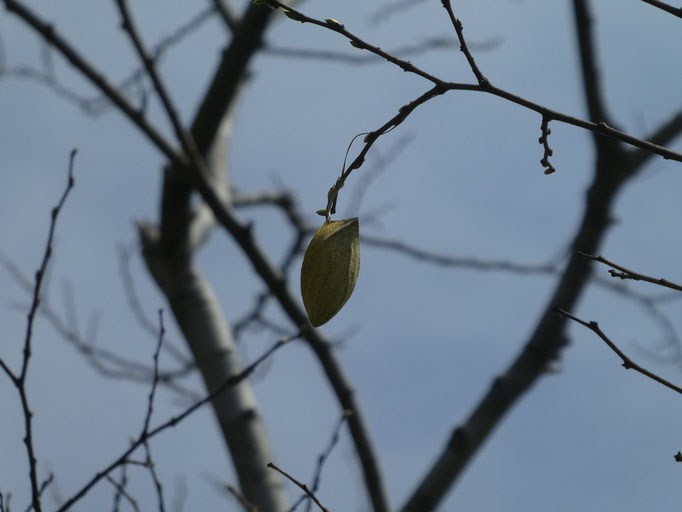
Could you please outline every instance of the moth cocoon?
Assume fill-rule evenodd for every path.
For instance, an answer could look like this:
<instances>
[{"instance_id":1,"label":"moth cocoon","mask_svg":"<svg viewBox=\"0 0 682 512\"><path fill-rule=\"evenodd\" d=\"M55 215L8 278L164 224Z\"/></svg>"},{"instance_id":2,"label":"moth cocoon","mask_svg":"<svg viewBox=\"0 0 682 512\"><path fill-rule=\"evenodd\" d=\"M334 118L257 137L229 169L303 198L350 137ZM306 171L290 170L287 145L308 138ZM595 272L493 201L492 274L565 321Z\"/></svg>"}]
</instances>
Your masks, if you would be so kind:
<instances>
[{"instance_id":1,"label":"moth cocoon","mask_svg":"<svg viewBox=\"0 0 682 512\"><path fill-rule=\"evenodd\" d=\"M311 323L315 327L323 325L339 312L350 297L356 284L360 266L359 223L357 218L325 222L313 237L304 255L301 271L301 292L305 308Z\"/></svg>"}]
</instances>

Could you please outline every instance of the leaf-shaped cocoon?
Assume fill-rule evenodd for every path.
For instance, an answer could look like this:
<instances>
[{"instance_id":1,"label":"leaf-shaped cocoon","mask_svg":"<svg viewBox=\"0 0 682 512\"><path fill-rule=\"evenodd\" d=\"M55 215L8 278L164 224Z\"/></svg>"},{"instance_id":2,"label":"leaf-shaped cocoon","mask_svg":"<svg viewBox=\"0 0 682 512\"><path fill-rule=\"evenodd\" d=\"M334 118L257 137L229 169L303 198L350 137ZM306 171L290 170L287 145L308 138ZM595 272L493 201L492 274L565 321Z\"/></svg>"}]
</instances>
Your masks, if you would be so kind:
<instances>
[{"instance_id":1,"label":"leaf-shaped cocoon","mask_svg":"<svg viewBox=\"0 0 682 512\"><path fill-rule=\"evenodd\" d=\"M324 324L340 311L351 295L358 277L360 263L359 224L357 217L351 219L327 222L315 233L304 255L301 272L301 292L305 308L312 325L316 327Z\"/></svg>"}]
</instances>

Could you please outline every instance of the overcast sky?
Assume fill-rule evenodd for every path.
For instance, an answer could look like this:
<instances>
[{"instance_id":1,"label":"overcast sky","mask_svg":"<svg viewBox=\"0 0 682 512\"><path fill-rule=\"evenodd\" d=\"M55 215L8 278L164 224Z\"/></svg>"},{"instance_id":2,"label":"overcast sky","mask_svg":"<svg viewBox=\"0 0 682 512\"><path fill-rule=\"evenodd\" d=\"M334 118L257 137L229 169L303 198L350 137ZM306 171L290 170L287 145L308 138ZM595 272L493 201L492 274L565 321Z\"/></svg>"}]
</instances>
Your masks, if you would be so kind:
<instances>
[{"instance_id":1,"label":"overcast sky","mask_svg":"<svg viewBox=\"0 0 682 512\"><path fill-rule=\"evenodd\" d=\"M360 217L361 232L396 240L439 254L536 264L561 261L581 213L594 158L589 133L552 123L553 176L542 174L539 116L500 99L476 93L451 92L426 104L374 146L363 169L350 178L339 199L339 212ZM379 456L393 505L401 505L460 423L522 347L552 291L556 276L513 274L438 267L363 244L360 276L352 299L322 331L341 343L338 355L354 385ZM30 279L40 262L49 224L49 213L65 186L69 151L77 146L76 185L60 217L48 287L48 305L68 322L71 315L99 347L141 362L151 362L155 339L140 327L126 299L119 267L119 246L135 247L134 220L157 220L163 158L128 121L110 108L94 118L37 82L10 74L0 78L0 248ZM544 378L511 410L438 510L638 511L679 508L682 468L672 457L681 448L682 397L621 367L617 357L587 329L570 326L570 343L556 372ZM383 61L354 66L329 60L292 59L265 53L257 56L236 116L228 163L235 188L251 193L289 188L313 223L339 170L352 136L378 128L407 103L428 89L430 84ZM37 320L28 386L40 475L56 474L46 502L70 495L123 451L142 426L149 385L102 377L42 316ZM498 86L559 111L585 117L570 1L509 0L501 2L456 1L454 6L482 71ZM680 108L682 21L640 1L598 1L595 10L599 60L610 112L625 131L642 137ZM317 455L326 447L340 412L316 360L302 343L284 347L254 376L253 383L278 464L302 480L312 477ZM629 184L618 198L615 222L601 251L604 255L634 269L681 282L681 164L654 158L644 174ZM169 503L182 502L185 510L239 510L214 484L236 482L211 412L207 407L151 443ZM591 286L575 313L598 323L630 355L679 384L682 374L669 333L633 298ZM112 2L28 2L114 81L121 81L137 65ZM337 19L366 40L388 50L420 43L430 36L455 37L446 14L438 0L426 0L377 23L375 15L384 2L304 2L300 9L314 17ZM163 58L161 70L185 121L191 119L227 39L219 19L211 18ZM197 257L231 323L242 318L263 287L235 244L218 230ZM13 494L12 507L22 511L30 497L20 404L12 384L2 374L0 382L0 492ZM325 468L319 496L331 511L369 510L350 438L345 429ZM20 364L28 294L4 268L0 268L0 357L15 368ZM133 7L148 44L153 45L211 3L149 0ZM266 38L273 47L326 49L355 55L359 53L337 34L280 17ZM6 69L41 65L41 43L14 15L0 14L2 56ZM255 236L276 260L286 252L292 232L276 210L241 210L240 215L255 222ZM420 68L447 80L474 82L463 55L452 48L409 57ZM166 304L136 253L130 264L142 306L152 320ZM253 360L277 339L272 332L248 331L239 343L245 363ZM144 510L152 510L155 494L145 471L130 468L131 490ZM55 72L64 85L87 97L98 94L55 53ZM188 400L163 389L158 394L153 424L181 411ZM77 510L107 510L115 490L103 481L86 498ZM671 299L658 308L679 329L682 303ZM651 285L627 283L627 288L645 297L667 295ZM169 342L184 348L170 314L166 313ZM163 130L170 131L154 100L149 115ZM287 324L277 305L267 308L270 319ZM200 393L199 378L192 376L185 384ZM173 358L164 352L161 364L173 368ZM362 175L382 169L369 184ZM291 283L298 294L298 270ZM383 169L380 160L395 156Z\"/></svg>"}]
</instances>

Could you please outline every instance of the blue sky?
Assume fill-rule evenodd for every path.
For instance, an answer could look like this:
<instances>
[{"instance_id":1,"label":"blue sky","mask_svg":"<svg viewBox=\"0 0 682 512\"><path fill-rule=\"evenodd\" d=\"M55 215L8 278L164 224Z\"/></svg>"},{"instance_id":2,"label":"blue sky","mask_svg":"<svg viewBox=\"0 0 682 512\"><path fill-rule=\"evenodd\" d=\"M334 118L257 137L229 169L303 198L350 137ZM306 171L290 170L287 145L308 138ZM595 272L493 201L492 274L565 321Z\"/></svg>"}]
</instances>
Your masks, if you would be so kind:
<instances>
[{"instance_id":1,"label":"blue sky","mask_svg":"<svg viewBox=\"0 0 682 512\"><path fill-rule=\"evenodd\" d=\"M334 339L344 338L338 355L352 379L378 451L393 505L402 504L446 441L525 342L551 291L556 278L440 268L363 244L360 276L352 300L323 330ZM587 132L553 123L550 141L556 173L546 177L541 170L540 117L502 100L475 93L453 92L427 103L374 147L364 168L350 178L339 199L341 212L353 202L363 171L402 144L401 154L368 185L358 212L363 233L399 240L439 254L541 264L561 254L578 222L594 156ZM71 290L83 332L90 318L98 318L96 345L140 361L151 361L155 341L136 324L121 283L117 247L135 241L134 220L157 218L163 157L116 111L91 118L41 85L13 77L0 78L0 248L30 277L39 264L52 208L65 184L69 150L78 146L75 188L60 218L48 289L50 306L66 316L65 290ZM672 457L682 446L680 396L621 368L618 359L589 331L574 325L559 371L539 381L500 425L442 505L440 510L670 510L680 501L680 469ZM232 184L244 193L275 189L285 182L313 223L341 166L347 145L355 134L375 129L430 85L384 62L359 66L262 54L256 59L236 115L229 162ZM29 386L40 472L57 474L54 488L67 497L120 453L142 425L148 386L102 378L40 317L37 323ZM585 117L570 2L511 1L454 3L481 69L496 85L552 108ZM600 64L610 112L625 131L641 137L682 107L679 97L681 21L639 1L594 3ZM253 382L279 465L304 480L312 474L317 454L325 447L340 412L315 360L303 344L293 344L280 350L256 375ZM644 173L621 192L602 254L632 268L682 282L677 258L682 249L678 227L682 179L679 165L655 157ZM235 481L210 410L205 409L151 443L170 502L185 487L185 510L237 509L230 498L215 491L212 480ZM137 65L111 3L74 0L57 4L29 2L116 82ZM635 301L592 286L575 313L595 321L639 362L681 383L680 365L665 359L665 332ZM369 21L376 8L363 2L304 2L300 8L313 17L339 19L352 31L387 50L421 41L431 35L455 36L439 1L427 0L378 25ZM168 54L160 67L185 120L190 120L226 40L219 20L212 19ZM262 286L235 244L220 231L197 256L231 323L248 311ZM19 401L8 379L0 379L0 490L13 493L13 506L21 510L29 496ZM319 496L331 510L368 510L351 444L345 431L326 467ZM28 295L0 268L0 357L15 367L20 361ZM134 13L150 45L205 7L176 1L136 4ZM357 52L336 34L281 18L267 36L272 45ZM40 64L40 43L28 29L6 11L0 16L0 34L7 66ZM276 211L264 209L239 212L254 223L257 238L275 259L285 253L292 233ZM410 58L419 67L448 80L474 81L462 55L452 48ZM152 319L165 303L137 256L131 264L143 306ZM245 361L251 361L275 340L273 333L249 332L239 344ZM132 490L146 511L155 497L146 473L132 471ZM96 93L56 55L56 72L63 82L85 95ZM161 390L155 412L157 422L181 410L186 401ZM110 506L113 489L103 482L82 502L84 511ZM660 307L679 328L679 302L670 301ZM653 286L629 284L628 288L649 296L664 293ZM168 131L157 104L151 103L150 117ZM169 313L165 314L170 340L181 342ZM273 303L267 309L272 319L284 320ZM492 49L476 50L476 43L499 41ZM187 383L199 391L197 377Z\"/></svg>"}]
</instances>

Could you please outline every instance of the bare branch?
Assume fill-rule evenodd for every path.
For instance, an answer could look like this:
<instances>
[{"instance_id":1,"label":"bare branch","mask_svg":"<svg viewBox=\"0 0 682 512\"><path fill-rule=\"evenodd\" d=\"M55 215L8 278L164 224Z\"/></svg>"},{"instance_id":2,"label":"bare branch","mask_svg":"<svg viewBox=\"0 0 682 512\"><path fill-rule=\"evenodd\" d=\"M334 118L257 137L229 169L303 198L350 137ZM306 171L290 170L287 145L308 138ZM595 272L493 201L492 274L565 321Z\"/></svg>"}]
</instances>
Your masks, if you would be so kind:
<instances>
[{"instance_id":1,"label":"bare branch","mask_svg":"<svg viewBox=\"0 0 682 512\"><path fill-rule=\"evenodd\" d=\"M344 410L336 425L329 442L324 452L319 455L318 458L313 478L313 482L311 490L314 493L318 491L325 462L328 459L338 442L341 430L346 420L353 412ZM310 512L311 507L311 503L309 500L305 512Z\"/></svg>"},{"instance_id":2,"label":"bare branch","mask_svg":"<svg viewBox=\"0 0 682 512\"><path fill-rule=\"evenodd\" d=\"M30 411L26 389L26 382L32 350L33 328L35 317L41 301L41 289L53 249L53 241L57 220L67 198L75 183L73 171L77 150L73 149L70 154L67 185L60 199L51 212L51 220L46 245L40 266L35 275L35 281L31 306L27 316L27 324L24 342L22 366L18 374L11 370L1 358L0 366L10 379L18 391L23 411L25 432L24 443L26 447L29 467L29 473L32 495L32 505L35 512L42 512L41 495L47 484L38 485L37 463L32 432L32 421L33 413Z\"/></svg>"},{"instance_id":3,"label":"bare branch","mask_svg":"<svg viewBox=\"0 0 682 512\"><path fill-rule=\"evenodd\" d=\"M159 508L159 512L165 512L165 503L163 495L163 487L155 468L155 464L153 461L151 454L151 449L147 440L143 444L145 451L145 461L155 489Z\"/></svg>"},{"instance_id":4,"label":"bare branch","mask_svg":"<svg viewBox=\"0 0 682 512\"><path fill-rule=\"evenodd\" d=\"M214 405L242 485L248 497L265 508L279 509L285 500L279 482L269 478L262 465L269 456L269 448L261 422L252 418L255 402L249 388L243 386L225 395L222 402L226 409L220 410L218 404ZM127 8L127 0L117 0L124 27L148 73L190 165L186 167L175 167L192 180L204 197L211 196L207 202L215 208L222 207L224 199L219 188L215 187L205 157L197 146L191 134L185 131L169 94L144 45ZM196 293L182 297L183 306L179 306L176 296L169 299L197 360L202 362L202 375L209 391L214 389L213 385L221 377L220 373L228 373L239 366L238 359L227 350L217 365L202 358L220 343L226 346L231 344L229 333L224 323L214 318L211 326L220 328L220 333L213 331L216 335L209 340L190 339L187 329L191 324L191 318L179 319L179 307L186 308L194 303L189 298L197 298L202 294L206 300L210 291L195 272L189 288ZM193 318L196 322L201 316L220 316L219 312L210 308L200 312L195 308ZM167 295L174 282L166 277L160 284ZM191 265L188 259L183 257L184 268L191 274ZM175 246L173 250L182 252L186 245L182 243ZM181 192L187 198L191 189L183 186ZM206 306L213 306L215 300L209 299L201 303ZM168 247L170 240L162 239L161 243ZM236 415L243 417L239 422L231 419ZM164 210L168 199L164 193ZM166 234L170 227L164 222ZM183 281L176 276L176 284ZM174 261L169 257L166 262ZM188 203L182 202L183 208Z\"/></svg>"},{"instance_id":5,"label":"bare branch","mask_svg":"<svg viewBox=\"0 0 682 512\"><path fill-rule=\"evenodd\" d=\"M634 302L640 306L645 314L651 317L653 321L657 323L665 338L665 341L669 348L675 352L673 360L678 362L682 362L682 346L674 325L668 315L661 310L658 306L660 298L644 295L633 290L622 283L606 278L595 275L592 279L596 285L601 287L607 291L618 295ZM674 294L678 299L682 298L681 294ZM666 361L671 359L666 355Z\"/></svg>"},{"instance_id":6,"label":"bare branch","mask_svg":"<svg viewBox=\"0 0 682 512\"><path fill-rule=\"evenodd\" d=\"M642 367L633 361L626 355L606 335L599 327L597 322L593 321L587 322L569 313L556 305L555 312L562 316L570 319L586 327L591 330L601 338L622 360L622 366L626 369L632 369L667 387L682 395L682 388L672 383L652 372Z\"/></svg>"},{"instance_id":7,"label":"bare branch","mask_svg":"<svg viewBox=\"0 0 682 512\"><path fill-rule=\"evenodd\" d=\"M158 314L159 316L159 323L158 342L153 357L153 372L152 383L148 399L148 406L143 425L142 434L148 431L153 409L154 398L159 380L159 356L166 332L165 329L163 315L163 310L159 310Z\"/></svg>"},{"instance_id":8,"label":"bare branch","mask_svg":"<svg viewBox=\"0 0 682 512\"><path fill-rule=\"evenodd\" d=\"M310 23L331 30L340 34L347 38L350 42L351 46L363 50L367 50L376 55L394 64L407 72L413 73L432 82L436 86L443 82L436 77L420 69L409 62L402 59L397 58L378 47L367 42L345 29L344 25L338 21L333 19L329 19L322 21L305 15L299 11L277 0L263 0L262 2L274 8L282 8L287 16L295 21L303 23Z\"/></svg>"},{"instance_id":9,"label":"bare branch","mask_svg":"<svg viewBox=\"0 0 682 512\"><path fill-rule=\"evenodd\" d=\"M276 0L265 0L267 4L285 8L296 17L298 21L309 22L340 33L362 48L378 55L406 70L415 73L436 84L439 89L439 94L451 90L467 90L492 94L534 111L544 116L549 120L555 120L612 137L628 144L676 161L682 161L682 154L648 141L636 138L609 126L606 122L589 122L553 110L492 86L481 87L480 85L445 82L417 68L410 63L394 57L363 41L345 30L341 24L324 22L310 18ZM184 167L182 160L174 151L171 145L111 86L64 41L58 37L50 26L42 22L30 11L15 0L3 0L9 10L14 11L33 27L51 44L55 45L63 55L110 98L150 139L169 159L180 167ZM196 142L200 151L203 150L200 137ZM191 133L195 133L194 126L198 126L196 121Z\"/></svg>"},{"instance_id":10,"label":"bare branch","mask_svg":"<svg viewBox=\"0 0 682 512\"><path fill-rule=\"evenodd\" d=\"M122 496L131 506L135 512L140 512L140 509L136 499L131 496L123 485L110 476L106 474L105 478L108 482L112 484L116 490L118 495Z\"/></svg>"},{"instance_id":11,"label":"bare branch","mask_svg":"<svg viewBox=\"0 0 682 512\"><path fill-rule=\"evenodd\" d=\"M624 151L605 151L603 146L598 145L597 166L588 191L580 225L572 240L569 260L532 334L512 363L495 378L490 388L464 421L454 429L452 435L424 477L401 510L405 512L427 512L433 510L459 477L472 458L512 406L541 376L545 375L566 344L565 319L554 314L552 305L558 304L567 309L572 308L581 296L590 280L591 262L578 255L575 251L594 252L599 245L612 221L611 210L615 195L631 174L623 171ZM497 95L495 88L491 86L487 90ZM550 115L548 121L557 118Z\"/></svg>"},{"instance_id":12,"label":"bare branch","mask_svg":"<svg viewBox=\"0 0 682 512\"><path fill-rule=\"evenodd\" d=\"M252 504L248 502L234 486L230 485L226 485L222 487L231 495L232 495L239 504L243 509L244 511L249 512L258 512L258 509Z\"/></svg>"},{"instance_id":13,"label":"bare branch","mask_svg":"<svg viewBox=\"0 0 682 512\"><path fill-rule=\"evenodd\" d=\"M158 328L146 314L138 296L134 280L132 275L130 266L132 255L130 250L121 244L118 248L120 276L129 306L140 326L156 339L158 339ZM184 366L196 364L188 358L182 350L169 341L166 335L163 346L164 350Z\"/></svg>"},{"instance_id":14,"label":"bare branch","mask_svg":"<svg viewBox=\"0 0 682 512\"><path fill-rule=\"evenodd\" d=\"M325 508L312 491L308 488L306 484L301 483L292 476L274 464L273 462L268 463L268 467L273 469L278 472L284 476L304 491L317 505L323 512L331 512L326 508Z\"/></svg>"},{"instance_id":15,"label":"bare branch","mask_svg":"<svg viewBox=\"0 0 682 512\"><path fill-rule=\"evenodd\" d=\"M600 255L597 256L578 251L580 255L597 262L602 263L611 267L616 270L610 270L609 272L612 277L623 279L628 279L636 281L643 281L651 283L678 291L682 291L682 285L680 285L662 278L655 278L639 273L617 264L607 259Z\"/></svg>"},{"instance_id":16,"label":"bare branch","mask_svg":"<svg viewBox=\"0 0 682 512\"><path fill-rule=\"evenodd\" d=\"M85 112L92 113L91 102L96 101L83 95L77 93L59 82L55 76L45 71L26 66L17 65L15 66L4 66L0 67L0 77L4 77L8 78L12 77L20 79L32 81L45 86L61 97L81 107Z\"/></svg>"},{"instance_id":17,"label":"bare branch","mask_svg":"<svg viewBox=\"0 0 682 512\"><path fill-rule=\"evenodd\" d=\"M77 92L61 83L54 71L51 59L43 59L44 65L42 69L36 69L26 66L5 66L0 53L0 76L31 80L47 87L59 96L73 103L83 110L87 115L96 116L101 115L106 112L111 105L109 98L105 95L88 96ZM215 10L212 6L203 9L184 23L173 30L171 34L158 41L152 48L152 56L155 62L159 62L168 50L179 43L196 30L215 14ZM139 102L139 111L145 112L147 105L147 88L143 81L144 67L136 67L124 78L118 82L117 87L120 93L124 93ZM49 45L41 54L50 56Z\"/></svg>"},{"instance_id":18,"label":"bare branch","mask_svg":"<svg viewBox=\"0 0 682 512\"><path fill-rule=\"evenodd\" d=\"M302 331L320 360L343 407L355 411L350 423L352 435L357 447L367 483L367 488L377 512L387 511L385 494L372 448L357 405L344 375L323 338L310 327L307 317L297 301L293 298L286 287L284 276L273 267L256 243L248 226L243 224L223 201L207 178L208 174L203 164L202 156L214 139L218 125L222 122L225 109L207 110L213 102L208 100L217 95L223 107L231 104L242 73L252 54L260 43L260 35L269 18L269 14L263 16L261 8L251 5L243 19L248 35L240 40L240 31L236 32L232 43L225 54L226 60L233 48L238 53L233 61L220 69L192 126L192 134L196 137L197 147L192 147L180 130L176 130L177 135L183 138L183 146L190 160L191 166L185 166L180 159L173 160L173 165L180 171L185 179L189 176L193 184L213 211L214 215L240 245L252 263L256 271L265 281L298 329ZM190 193L185 183L181 183L178 192L186 198ZM172 215L176 216L180 210L175 203ZM169 187L178 185L171 182L172 178L166 182ZM247 23L257 23L256 30ZM169 230L164 218L163 226ZM211 119L219 121L213 125ZM163 244L169 242L162 237ZM164 190L164 204L167 195ZM234 71L240 72L235 77ZM229 86L227 91L225 81Z\"/></svg>"},{"instance_id":19,"label":"bare branch","mask_svg":"<svg viewBox=\"0 0 682 512\"><path fill-rule=\"evenodd\" d=\"M598 123L603 122L611 125L613 124L606 110L605 101L601 89L600 75L597 66L596 50L593 35L592 26L593 22L587 0L573 0L573 6L575 23L582 68L582 83L587 103L590 120ZM605 144L613 149L614 139L607 139L596 132L593 132L595 145L599 146ZM604 150L609 148L604 146Z\"/></svg>"},{"instance_id":20,"label":"bare branch","mask_svg":"<svg viewBox=\"0 0 682 512\"><path fill-rule=\"evenodd\" d=\"M129 463L129 456L143 444L162 432L177 425L202 406L211 401L229 388L235 386L250 376L258 366L286 343L300 336L300 334L287 339L281 339L274 344L260 357L240 373L230 377L218 388L177 415L170 418L156 427L141 433L122 454L115 460L99 472L78 491L56 510L59 512L65 512L90 491L97 483L108 476L110 472L122 464Z\"/></svg>"},{"instance_id":21,"label":"bare branch","mask_svg":"<svg viewBox=\"0 0 682 512\"><path fill-rule=\"evenodd\" d=\"M374 160L356 180L356 184L346 207L344 216L349 217L358 216L366 193L371 183L395 161L400 155L410 144L413 138L412 134L404 134L392 143L383 154L376 149L374 153ZM367 215L364 216L365 225L367 225Z\"/></svg>"},{"instance_id":22,"label":"bare branch","mask_svg":"<svg viewBox=\"0 0 682 512\"><path fill-rule=\"evenodd\" d=\"M119 467L121 468L120 474L121 472L120 481L118 482L119 486L115 486L116 491L114 495L113 505L112 512L120 512L121 503L121 499L123 495L120 490L121 489L125 490L128 483L128 479L127 470L128 464L123 464Z\"/></svg>"},{"instance_id":23,"label":"bare branch","mask_svg":"<svg viewBox=\"0 0 682 512\"><path fill-rule=\"evenodd\" d=\"M190 159L192 153L196 152L193 141L189 139L188 135L183 128L176 109L164 84L156 70L154 61L152 57L148 52L143 43L127 7L127 0L115 0L122 18L123 27L128 34L152 82L161 101L178 138L181 142L184 149Z\"/></svg>"},{"instance_id":24,"label":"bare branch","mask_svg":"<svg viewBox=\"0 0 682 512\"><path fill-rule=\"evenodd\" d=\"M83 338L74 324L69 324L52 308L46 295L41 300L40 314L46 318L51 325L63 339L72 345L98 373L108 378L125 379L137 382L149 383L153 377L153 368L134 359L129 359L116 353L103 348L96 347L93 333ZM159 382L174 392L184 395L192 399L197 399L197 394L182 386L178 380L192 373L196 366L194 362L184 358L184 363L178 368L164 371L159 373ZM33 294L33 286L13 261L0 250L0 264L4 266L12 278L29 293Z\"/></svg>"},{"instance_id":25,"label":"bare branch","mask_svg":"<svg viewBox=\"0 0 682 512\"><path fill-rule=\"evenodd\" d=\"M460 19L456 18L452 9L450 0L440 0L444 8L445 8L454 27L460 44L460 49L464 54L470 67L478 82L479 86L485 88L489 85L489 81L482 73L478 67L473 56L470 52L463 34L463 25Z\"/></svg>"},{"instance_id":26,"label":"bare branch","mask_svg":"<svg viewBox=\"0 0 682 512\"><path fill-rule=\"evenodd\" d=\"M230 113L238 94L247 68L253 56L261 47L263 43L263 35L272 17L272 11L256 5L249 5L244 14L240 17L238 26L233 30L233 37L228 47L223 53L221 61L211 81L207 92L201 100L200 106L196 114L191 127L191 133L201 155L206 157L218 134L226 116Z\"/></svg>"},{"instance_id":27,"label":"bare branch","mask_svg":"<svg viewBox=\"0 0 682 512\"><path fill-rule=\"evenodd\" d=\"M77 69L117 106L152 142L168 159L182 166L184 164L171 143L167 141L163 134L156 129L117 89L106 80L95 67L86 60L64 39L60 36L52 25L46 23L20 2L16 0L3 0L7 9L16 14L36 31L47 43L52 45Z\"/></svg>"},{"instance_id":28,"label":"bare branch","mask_svg":"<svg viewBox=\"0 0 682 512\"><path fill-rule=\"evenodd\" d=\"M367 55L347 52L309 48L298 48L267 45L262 49L264 53L280 57L312 59L328 62L332 61L352 65L364 65L377 63L383 60L380 56L372 54ZM457 41L451 38L433 36L415 44L398 47L390 51L391 55L402 58L422 54L434 50L441 50L453 48L457 45ZM500 44L501 38L492 38L492 40L472 43L468 46L477 48L483 51L492 49Z\"/></svg>"},{"instance_id":29,"label":"bare branch","mask_svg":"<svg viewBox=\"0 0 682 512\"><path fill-rule=\"evenodd\" d=\"M665 146L673 141L682 131L682 111L679 111L666 122L662 124L659 128L645 138L660 146ZM631 169L641 169L653 156L654 154L642 148L631 150L629 160Z\"/></svg>"},{"instance_id":30,"label":"bare branch","mask_svg":"<svg viewBox=\"0 0 682 512\"><path fill-rule=\"evenodd\" d=\"M236 500L240 507L246 511L244 512L258 512L258 508L247 500L237 488L232 485L221 485L220 487L226 491Z\"/></svg>"},{"instance_id":31,"label":"bare branch","mask_svg":"<svg viewBox=\"0 0 682 512\"><path fill-rule=\"evenodd\" d=\"M328 192L328 202L326 208L326 218L329 219L330 215L335 213L339 190L345 185L345 182L353 171L358 169L363 165L366 156L373 144L381 137L403 123L412 112L431 99L446 92L437 86L436 86L398 109L398 113L376 130L371 132L366 133L363 140L364 146L356 157L351 163L342 173Z\"/></svg>"},{"instance_id":32,"label":"bare branch","mask_svg":"<svg viewBox=\"0 0 682 512\"><path fill-rule=\"evenodd\" d=\"M294 323L300 327L318 354L322 363L330 373L330 378L341 401L347 401L348 389L340 386L346 382L343 375L334 374L338 369L322 339L313 331L308 331L305 318L300 316L300 307L292 303L282 275L271 265L255 242L250 229L235 216L231 209L224 205L210 188L201 174L203 170L194 160L190 171L197 187L220 221L233 236L253 263L256 270L276 296ZM537 338L544 338L549 334L558 338L545 346L535 338L530 347L541 355L528 356L519 363L528 372L519 371L512 374L523 378L518 383L511 380L513 391L507 396L505 385L497 387L496 396L505 395L500 408L484 421L484 428L480 430L483 438L511 404L541 372L547 360L555 356L561 345L560 326L555 322L546 324L544 317L537 334ZM568 116L561 118L559 114L502 90L489 86L484 89L478 84L455 84L442 82L438 89L430 91L434 96L449 90L467 90L494 94L536 111L550 120L568 121ZM589 230L581 231L576 239L587 243L576 248L588 250L597 244L608 222L608 216L598 211L595 218L589 219ZM567 287L567 278L576 277L578 285L571 285L571 289L562 291L561 295L571 302L578 296L589 265L579 264L572 260L560 285ZM607 124L592 123L572 118L571 124L626 140L629 136L611 128ZM607 187L606 194L598 194L603 203L599 205L599 210L607 210L612 196L620 183L599 183L601 188ZM681 158L678 154L643 141L630 137L635 145L656 151L671 158ZM355 39L350 39L365 49L372 49ZM471 445L474 449L480 443L479 439ZM182 164L182 158L172 162ZM350 424L353 431L353 423L351 419ZM466 460L470 454L465 454ZM500 388L505 392L499 393ZM180 169L185 170L181 164Z\"/></svg>"},{"instance_id":33,"label":"bare branch","mask_svg":"<svg viewBox=\"0 0 682 512\"><path fill-rule=\"evenodd\" d=\"M243 331L253 323L261 320L261 316L266 304L271 295L270 291L266 291L258 294L250 311L234 322L233 327L233 334L237 340Z\"/></svg>"},{"instance_id":34,"label":"bare branch","mask_svg":"<svg viewBox=\"0 0 682 512\"><path fill-rule=\"evenodd\" d=\"M642 0L643 2L653 6L659 9L663 10L680 18L682 18L682 8L676 8L666 3L659 0Z\"/></svg>"},{"instance_id":35,"label":"bare branch","mask_svg":"<svg viewBox=\"0 0 682 512\"><path fill-rule=\"evenodd\" d=\"M488 260L481 258L470 258L436 254L400 241L376 237L369 235L364 235L361 239L362 243L374 247L391 250L419 260L446 267L460 267L482 271L498 271L522 274L554 274L558 270L556 265L548 264L527 264L501 260Z\"/></svg>"},{"instance_id":36,"label":"bare branch","mask_svg":"<svg viewBox=\"0 0 682 512\"><path fill-rule=\"evenodd\" d=\"M487 93L494 95L533 111L547 118L548 122L554 120L588 130L596 134L606 135L625 143L659 155L666 159L682 162L682 154L648 141L630 135L614 128L604 121L594 122L584 120L556 111L494 86L485 81L486 85L457 83L444 81L418 68L411 63L388 54L379 48L363 40L346 30L344 26L336 20L322 21L309 17L277 0L262 0L260 1L273 7L280 7L284 9L288 16L296 21L313 24L338 33L347 38L355 48L367 50L394 64L407 72L413 73L433 83L438 93L428 99L452 90L462 90Z\"/></svg>"}]
</instances>

